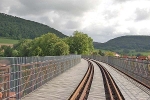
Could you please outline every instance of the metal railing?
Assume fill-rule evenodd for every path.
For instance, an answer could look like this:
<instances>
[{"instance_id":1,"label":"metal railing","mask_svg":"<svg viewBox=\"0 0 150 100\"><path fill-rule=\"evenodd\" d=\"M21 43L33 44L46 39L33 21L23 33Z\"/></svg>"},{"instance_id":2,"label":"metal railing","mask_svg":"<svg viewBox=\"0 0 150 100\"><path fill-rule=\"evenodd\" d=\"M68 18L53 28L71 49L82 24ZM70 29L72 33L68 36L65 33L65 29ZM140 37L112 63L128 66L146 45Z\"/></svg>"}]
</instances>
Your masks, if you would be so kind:
<instances>
[{"instance_id":1,"label":"metal railing","mask_svg":"<svg viewBox=\"0 0 150 100\"><path fill-rule=\"evenodd\" d=\"M18 100L30 93L36 89L49 81L56 76L62 73L68 69L79 63L81 60L81 56L79 55L71 55L69 56L55 56L37 57L4 57L0 58L0 100L4 99L9 100Z\"/></svg>"},{"instance_id":2,"label":"metal railing","mask_svg":"<svg viewBox=\"0 0 150 100\"><path fill-rule=\"evenodd\" d=\"M138 59L124 58L113 57L101 56L82 56L83 58L87 58L94 59L98 61L100 61L108 64L116 68L125 73L133 78L137 80L141 83L149 88L150 86L150 60L142 60Z\"/></svg>"}]
</instances>

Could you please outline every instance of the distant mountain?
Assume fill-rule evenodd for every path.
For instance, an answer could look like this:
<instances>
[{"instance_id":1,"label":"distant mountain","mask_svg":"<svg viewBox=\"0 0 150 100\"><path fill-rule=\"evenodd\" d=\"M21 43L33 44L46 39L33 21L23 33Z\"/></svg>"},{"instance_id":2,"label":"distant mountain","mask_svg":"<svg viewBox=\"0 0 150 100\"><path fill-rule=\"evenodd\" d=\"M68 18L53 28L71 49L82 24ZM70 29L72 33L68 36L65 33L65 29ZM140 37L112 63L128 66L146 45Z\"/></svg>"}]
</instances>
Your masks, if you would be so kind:
<instances>
[{"instance_id":1,"label":"distant mountain","mask_svg":"<svg viewBox=\"0 0 150 100\"><path fill-rule=\"evenodd\" d=\"M111 50L116 51L121 49L134 50L144 51L145 50L150 50L150 36L148 36L134 35L136 36L132 35L130 36L124 36L118 37L108 41L108 42L103 43L99 43L95 42L93 43L95 48L100 49Z\"/></svg>"},{"instance_id":2,"label":"distant mountain","mask_svg":"<svg viewBox=\"0 0 150 100\"><path fill-rule=\"evenodd\" d=\"M62 38L62 37L66 37L67 36L63 34L57 30L48 26L37 22L31 21L16 17L2 13L0 13L0 36L3 37L9 37L15 39L28 38L32 39L36 37L41 36L43 34L45 34L49 32L53 33Z\"/></svg>"}]
</instances>

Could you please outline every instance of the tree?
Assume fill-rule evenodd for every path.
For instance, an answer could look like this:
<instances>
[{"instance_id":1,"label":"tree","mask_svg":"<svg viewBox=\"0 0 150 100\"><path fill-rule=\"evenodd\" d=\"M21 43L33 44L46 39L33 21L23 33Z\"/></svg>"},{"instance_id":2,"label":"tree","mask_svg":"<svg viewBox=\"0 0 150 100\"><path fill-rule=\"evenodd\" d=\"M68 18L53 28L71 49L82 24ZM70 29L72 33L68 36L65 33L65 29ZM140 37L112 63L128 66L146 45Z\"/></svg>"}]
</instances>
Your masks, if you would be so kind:
<instances>
[{"instance_id":1,"label":"tree","mask_svg":"<svg viewBox=\"0 0 150 100\"><path fill-rule=\"evenodd\" d=\"M70 53L79 54L92 54L93 50L94 50L93 45L93 41L88 35L81 32L75 31L73 36L63 39L61 39L54 34L52 33L45 34L32 40L30 39L24 39L20 40L18 44L15 44L13 48L7 47L3 47L4 51L5 51L4 54L6 56L53 56L66 55ZM0 51L2 51L1 49ZM9 55L6 55L7 54Z\"/></svg>"},{"instance_id":2,"label":"tree","mask_svg":"<svg viewBox=\"0 0 150 100\"><path fill-rule=\"evenodd\" d=\"M100 49L98 52L99 55L104 56L105 55Z\"/></svg>"},{"instance_id":3,"label":"tree","mask_svg":"<svg viewBox=\"0 0 150 100\"><path fill-rule=\"evenodd\" d=\"M114 56L114 53L110 51L108 51L104 53L106 54L104 55L109 56Z\"/></svg>"},{"instance_id":4,"label":"tree","mask_svg":"<svg viewBox=\"0 0 150 100\"><path fill-rule=\"evenodd\" d=\"M75 31L73 35L74 36L69 37L68 41L70 42L67 42L70 47L70 52L73 53L77 52L77 54L91 54L94 48L93 45L93 40L89 37L88 36L88 35L81 32Z\"/></svg>"},{"instance_id":5,"label":"tree","mask_svg":"<svg viewBox=\"0 0 150 100\"><path fill-rule=\"evenodd\" d=\"M38 46L32 51L32 55L37 56L42 56L42 49Z\"/></svg>"},{"instance_id":6,"label":"tree","mask_svg":"<svg viewBox=\"0 0 150 100\"><path fill-rule=\"evenodd\" d=\"M3 50L0 46L0 56L3 56L4 55Z\"/></svg>"},{"instance_id":7,"label":"tree","mask_svg":"<svg viewBox=\"0 0 150 100\"><path fill-rule=\"evenodd\" d=\"M12 56L16 57L19 56L19 52L16 50L12 50Z\"/></svg>"},{"instance_id":8,"label":"tree","mask_svg":"<svg viewBox=\"0 0 150 100\"><path fill-rule=\"evenodd\" d=\"M72 54L77 54L77 52L74 47L74 41L72 36L62 39L67 45L68 43L69 48L69 52Z\"/></svg>"},{"instance_id":9,"label":"tree","mask_svg":"<svg viewBox=\"0 0 150 100\"><path fill-rule=\"evenodd\" d=\"M98 53L99 52L95 51L91 54L94 55L98 55Z\"/></svg>"},{"instance_id":10,"label":"tree","mask_svg":"<svg viewBox=\"0 0 150 100\"><path fill-rule=\"evenodd\" d=\"M14 49L18 51L18 56L29 56L29 53L33 51L30 50L31 46L31 44L32 40L28 39L22 39L24 40L20 40L18 44L14 45Z\"/></svg>"},{"instance_id":11,"label":"tree","mask_svg":"<svg viewBox=\"0 0 150 100\"><path fill-rule=\"evenodd\" d=\"M49 34L45 34L40 37L38 37L32 40L30 39L24 39L19 41L19 43L14 46L13 51L13 55L16 56L48 56L63 55L69 54L69 46L67 44L54 34L52 33L47 33Z\"/></svg>"},{"instance_id":12,"label":"tree","mask_svg":"<svg viewBox=\"0 0 150 100\"><path fill-rule=\"evenodd\" d=\"M63 41L55 43L55 49L54 47L55 53L56 57L57 56L69 54L69 46L64 42Z\"/></svg>"},{"instance_id":13,"label":"tree","mask_svg":"<svg viewBox=\"0 0 150 100\"><path fill-rule=\"evenodd\" d=\"M12 51L13 49L9 46L4 45L1 47L4 51L4 56L7 57L11 57L12 55Z\"/></svg>"},{"instance_id":14,"label":"tree","mask_svg":"<svg viewBox=\"0 0 150 100\"><path fill-rule=\"evenodd\" d=\"M39 38L38 39L37 43L38 42L37 46L38 45L42 50L43 56L54 56L55 54L55 43L59 42L60 40L61 39L54 34L50 33L47 34L43 35Z\"/></svg>"}]
</instances>

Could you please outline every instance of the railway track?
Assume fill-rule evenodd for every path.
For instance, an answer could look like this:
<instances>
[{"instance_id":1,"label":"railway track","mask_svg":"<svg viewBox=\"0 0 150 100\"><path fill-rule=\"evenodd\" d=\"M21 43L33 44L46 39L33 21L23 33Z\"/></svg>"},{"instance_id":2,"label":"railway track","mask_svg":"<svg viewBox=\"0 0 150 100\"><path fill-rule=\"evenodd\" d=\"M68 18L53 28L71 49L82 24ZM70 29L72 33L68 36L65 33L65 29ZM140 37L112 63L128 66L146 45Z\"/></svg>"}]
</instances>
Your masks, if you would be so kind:
<instances>
[{"instance_id":1,"label":"railway track","mask_svg":"<svg viewBox=\"0 0 150 100\"><path fill-rule=\"evenodd\" d=\"M94 62L98 65L102 73L104 84L106 99L107 100L125 100L125 99L122 94L115 82L110 74L107 70L106 68L105 68L100 64L96 61L92 60Z\"/></svg>"},{"instance_id":2,"label":"railway track","mask_svg":"<svg viewBox=\"0 0 150 100\"><path fill-rule=\"evenodd\" d=\"M85 74L83 78L79 84L78 86L70 97L69 100L83 100L87 99L89 93L93 78L94 74L94 68L93 64L89 61L88 62L88 69Z\"/></svg>"},{"instance_id":3,"label":"railway track","mask_svg":"<svg viewBox=\"0 0 150 100\"><path fill-rule=\"evenodd\" d=\"M88 69L83 78L75 90L69 98L69 100L85 100L89 97L88 96L92 82L94 73L94 67L92 63L90 62L92 61L87 60L89 65L88 68ZM93 60L93 62L95 62L99 67L102 73L103 80L104 82L105 92L106 100L125 100L122 94L116 84L111 76L108 71L97 62Z\"/></svg>"}]
</instances>

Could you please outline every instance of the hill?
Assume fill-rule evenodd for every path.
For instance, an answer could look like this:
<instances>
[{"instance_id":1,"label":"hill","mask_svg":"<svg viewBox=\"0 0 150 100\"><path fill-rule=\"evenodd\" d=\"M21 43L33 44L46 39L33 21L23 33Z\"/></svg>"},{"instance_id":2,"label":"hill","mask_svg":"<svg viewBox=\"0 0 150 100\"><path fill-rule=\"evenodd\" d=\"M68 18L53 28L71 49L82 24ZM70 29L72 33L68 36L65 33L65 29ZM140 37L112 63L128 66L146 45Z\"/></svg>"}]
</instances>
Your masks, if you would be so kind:
<instances>
[{"instance_id":1,"label":"hill","mask_svg":"<svg viewBox=\"0 0 150 100\"><path fill-rule=\"evenodd\" d=\"M133 36L132 35L130 36L123 36L115 38L104 43L96 43L95 41L94 46L94 47L98 49L102 49L115 51L122 50L132 50L141 51L145 51L150 50L150 36L141 36L137 35Z\"/></svg>"},{"instance_id":2,"label":"hill","mask_svg":"<svg viewBox=\"0 0 150 100\"><path fill-rule=\"evenodd\" d=\"M17 17L16 17L2 13L0 13L0 37L7 37L15 39L28 38L32 39L36 37L38 37L49 32L56 34L57 36L63 38L61 37L65 37L67 36L63 34L57 30L46 25L43 25L43 24L32 21L27 20Z\"/></svg>"}]
</instances>

